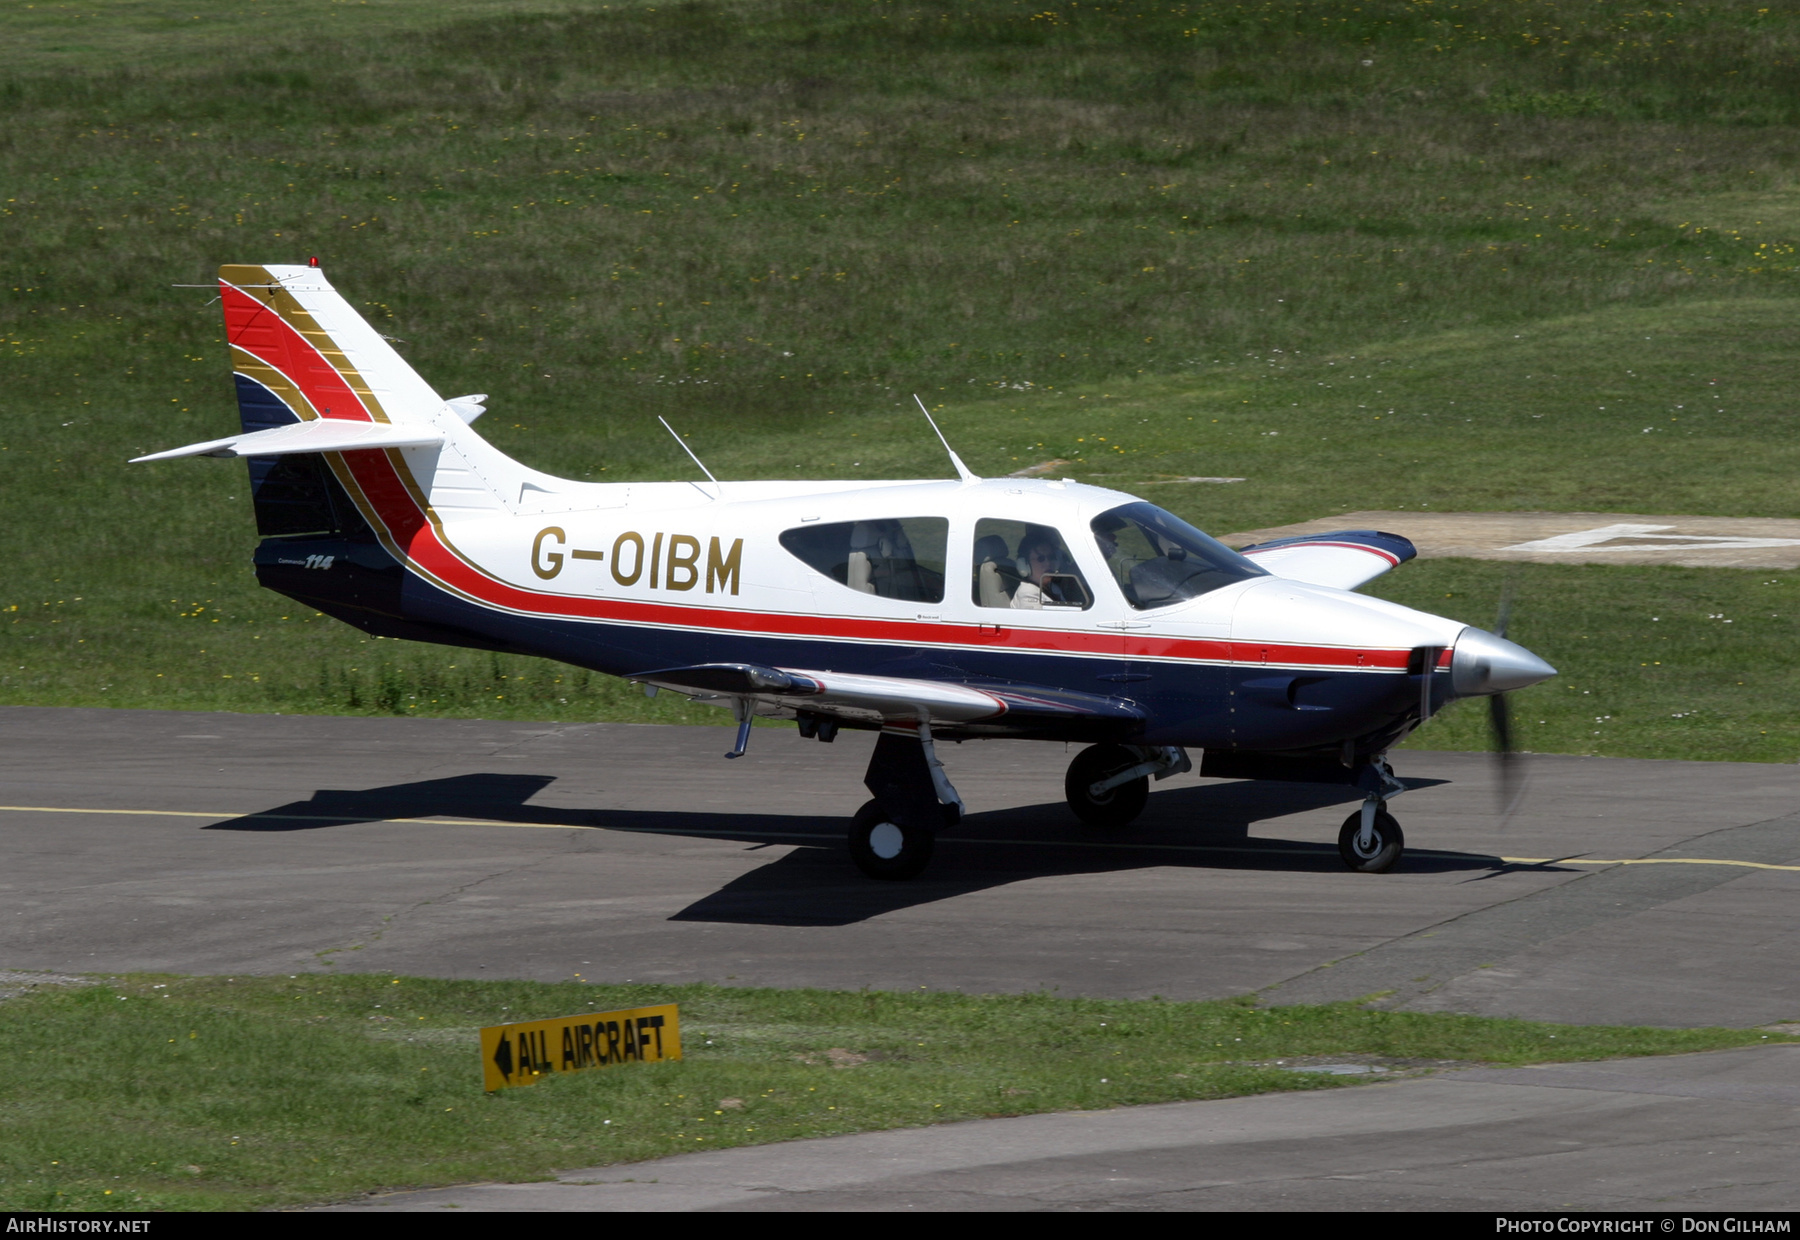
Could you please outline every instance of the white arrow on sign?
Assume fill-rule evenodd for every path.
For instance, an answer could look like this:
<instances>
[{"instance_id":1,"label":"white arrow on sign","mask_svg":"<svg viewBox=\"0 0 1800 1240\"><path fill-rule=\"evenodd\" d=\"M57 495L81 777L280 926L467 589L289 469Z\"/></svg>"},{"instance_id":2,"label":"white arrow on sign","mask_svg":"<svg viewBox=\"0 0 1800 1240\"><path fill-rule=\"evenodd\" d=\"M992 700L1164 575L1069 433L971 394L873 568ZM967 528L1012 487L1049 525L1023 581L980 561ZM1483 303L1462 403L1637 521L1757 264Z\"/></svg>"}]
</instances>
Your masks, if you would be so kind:
<instances>
[{"instance_id":1,"label":"white arrow on sign","mask_svg":"<svg viewBox=\"0 0 1800 1240\"><path fill-rule=\"evenodd\" d=\"M1621 523L1507 546L1501 550L1558 553L1580 552L1724 550L1800 546L1800 539L1713 535L1688 535L1659 533L1675 526ZM1616 539L1631 539L1635 541L1604 545Z\"/></svg>"}]
</instances>

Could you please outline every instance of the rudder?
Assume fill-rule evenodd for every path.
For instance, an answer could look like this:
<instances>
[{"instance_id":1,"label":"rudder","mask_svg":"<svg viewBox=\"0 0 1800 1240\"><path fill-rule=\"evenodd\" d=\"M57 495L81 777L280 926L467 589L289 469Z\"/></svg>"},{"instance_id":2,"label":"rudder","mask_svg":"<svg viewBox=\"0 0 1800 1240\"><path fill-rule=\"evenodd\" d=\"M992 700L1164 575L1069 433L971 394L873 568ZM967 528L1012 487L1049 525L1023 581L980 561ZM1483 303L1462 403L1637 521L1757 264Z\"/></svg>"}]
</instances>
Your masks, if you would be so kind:
<instances>
[{"instance_id":1,"label":"rudder","mask_svg":"<svg viewBox=\"0 0 1800 1240\"><path fill-rule=\"evenodd\" d=\"M322 418L389 423L426 421L445 405L442 399L329 283L318 267L233 264L220 267L219 276L227 339L238 384L240 417L247 432L287 422Z\"/></svg>"}]
</instances>

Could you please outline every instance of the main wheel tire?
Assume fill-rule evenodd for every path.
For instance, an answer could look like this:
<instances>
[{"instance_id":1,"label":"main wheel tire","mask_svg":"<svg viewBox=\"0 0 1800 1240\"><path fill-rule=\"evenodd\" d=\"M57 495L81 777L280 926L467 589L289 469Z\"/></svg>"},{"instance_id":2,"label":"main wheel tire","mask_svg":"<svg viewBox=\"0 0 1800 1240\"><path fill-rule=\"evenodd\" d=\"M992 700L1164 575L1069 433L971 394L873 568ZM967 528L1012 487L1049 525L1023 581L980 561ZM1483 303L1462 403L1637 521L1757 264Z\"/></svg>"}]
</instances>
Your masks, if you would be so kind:
<instances>
[{"instance_id":1,"label":"main wheel tire","mask_svg":"<svg viewBox=\"0 0 1800 1240\"><path fill-rule=\"evenodd\" d=\"M1374 816L1372 846L1366 849L1358 845L1362 816L1360 808L1345 820L1338 838L1340 855L1347 866L1353 870L1370 873L1382 873L1391 869L1399 860L1404 850L1404 837L1398 822L1384 810L1378 810Z\"/></svg>"},{"instance_id":2,"label":"main wheel tire","mask_svg":"<svg viewBox=\"0 0 1800 1240\"><path fill-rule=\"evenodd\" d=\"M1109 790L1097 797L1091 794L1090 787L1111 775L1139 764L1143 760L1133 750L1118 744L1099 744L1085 749L1071 762L1065 777L1065 795L1070 808L1084 824L1099 829L1112 830L1124 827L1139 816L1147 804L1149 776L1141 776Z\"/></svg>"},{"instance_id":3,"label":"main wheel tire","mask_svg":"<svg viewBox=\"0 0 1800 1240\"><path fill-rule=\"evenodd\" d=\"M893 881L907 880L917 876L931 860L935 839L932 832L896 823L878 801L870 800L856 813L849 835L849 844L852 857L859 869L870 878Z\"/></svg>"}]
</instances>

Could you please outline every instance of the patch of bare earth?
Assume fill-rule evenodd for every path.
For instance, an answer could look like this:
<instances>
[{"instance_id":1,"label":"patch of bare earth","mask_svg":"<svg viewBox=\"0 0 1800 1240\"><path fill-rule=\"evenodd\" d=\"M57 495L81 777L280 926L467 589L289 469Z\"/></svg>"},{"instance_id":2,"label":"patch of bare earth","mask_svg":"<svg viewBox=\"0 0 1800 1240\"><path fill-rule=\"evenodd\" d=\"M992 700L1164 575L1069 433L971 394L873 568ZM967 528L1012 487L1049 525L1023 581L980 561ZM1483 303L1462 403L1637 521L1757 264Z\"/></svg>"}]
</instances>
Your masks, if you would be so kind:
<instances>
[{"instance_id":1,"label":"patch of bare earth","mask_svg":"<svg viewBox=\"0 0 1800 1240\"><path fill-rule=\"evenodd\" d=\"M43 987L82 986L98 984L98 979L84 977L43 972L22 972L0 971L0 1001L30 993Z\"/></svg>"}]
</instances>

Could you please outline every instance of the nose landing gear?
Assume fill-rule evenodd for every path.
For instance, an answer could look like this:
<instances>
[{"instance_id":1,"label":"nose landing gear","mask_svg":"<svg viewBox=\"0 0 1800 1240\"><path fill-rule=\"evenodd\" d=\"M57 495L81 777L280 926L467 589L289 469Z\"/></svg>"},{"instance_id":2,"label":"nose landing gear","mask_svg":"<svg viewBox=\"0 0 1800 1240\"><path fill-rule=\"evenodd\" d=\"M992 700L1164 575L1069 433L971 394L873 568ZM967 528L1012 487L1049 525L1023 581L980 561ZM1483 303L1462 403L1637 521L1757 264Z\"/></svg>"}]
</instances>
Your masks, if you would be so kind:
<instances>
[{"instance_id":1,"label":"nose landing gear","mask_svg":"<svg viewBox=\"0 0 1800 1240\"><path fill-rule=\"evenodd\" d=\"M1338 840L1340 856L1348 867L1361 872L1382 873L1392 869L1404 852L1404 837L1399 825L1387 809L1388 802L1408 789L1396 776L1383 753L1370 756L1356 773L1353 783L1367 794L1363 805L1342 824Z\"/></svg>"},{"instance_id":2,"label":"nose landing gear","mask_svg":"<svg viewBox=\"0 0 1800 1240\"><path fill-rule=\"evenodd\" d=\"M1404 836L1396 819L1386 811L1384 802L1372 797L1344 821L1338 837L1338 849L1345 864L1353 870L1370 873L1382 873L1391 869L1399 860L1404 850Z\"/></svg>"}]
</instances>

